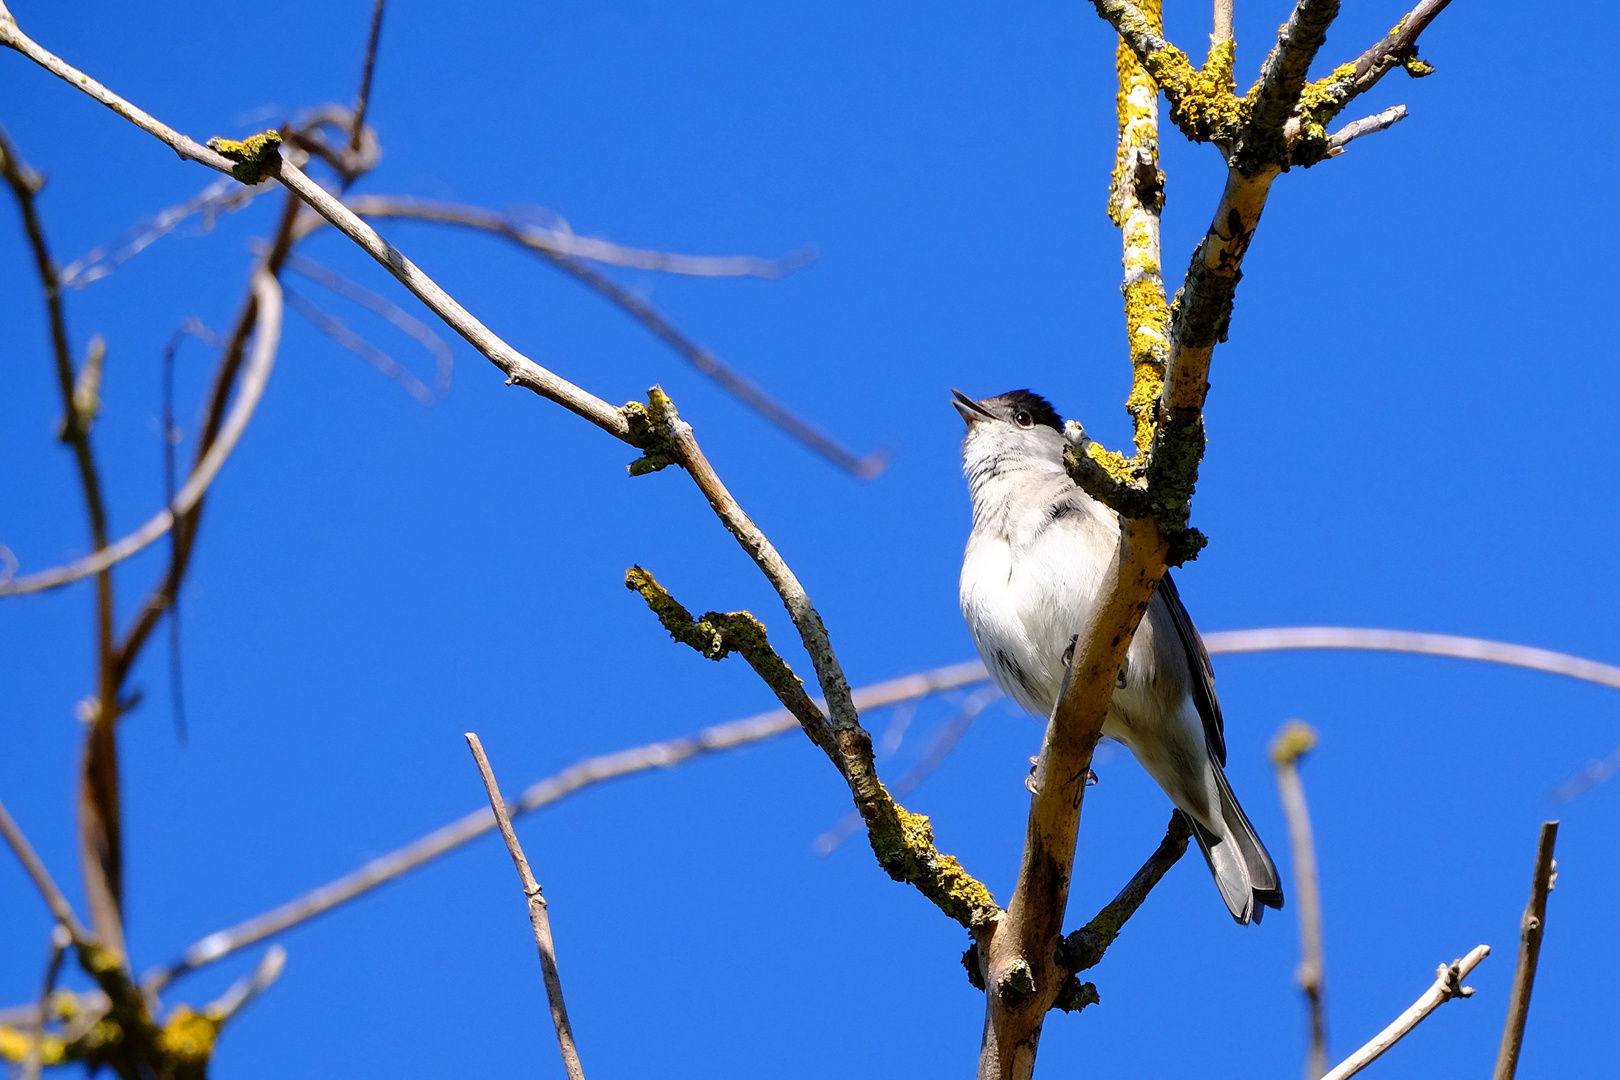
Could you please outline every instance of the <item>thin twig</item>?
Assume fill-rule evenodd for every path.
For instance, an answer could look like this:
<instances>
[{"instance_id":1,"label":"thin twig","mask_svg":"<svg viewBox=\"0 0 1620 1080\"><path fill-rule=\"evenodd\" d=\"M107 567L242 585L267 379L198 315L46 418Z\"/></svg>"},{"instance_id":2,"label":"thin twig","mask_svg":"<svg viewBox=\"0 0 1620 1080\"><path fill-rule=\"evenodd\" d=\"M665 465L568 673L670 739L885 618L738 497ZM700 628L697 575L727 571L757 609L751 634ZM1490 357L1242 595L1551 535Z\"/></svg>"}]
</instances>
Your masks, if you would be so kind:
<instances>
[{"instance_id":1,"label":"thin twig","mask_svg":"<svg viewBox=\"0 0 1620 1080\"><path fill-rule=\"evenodd\" d=\"M1360 1071L1390 1048L1445 1002L1457 998L1466 998L1473 994L1473 988L1464 986L1461 982L1490 952L1489 947L1481 943L1465 956L1449 965L1439 965L1435 982L1417 1001L1370 1041L1321 1078L1324 1080L1344 1080Z\"/></svg>"},{"instance_id":2,"label":"thin twig","mask_svg":"<svg viewBox=\"0 0 1620 1080\"><path fill-rule=\"evenodd\" d=\"M1355 82L1345 102L1370 89L1389 71L1396 67L1407 66L1410 73L1416 76L1428 73L1428 66L1415 64L1418 38L1438 14L1448 6L1451 0L1421 0L1386 36L1360 56L1355 63Z\"/></svg>"},{"instance_id":3,"label":"thin twig","mask_svg":"<svg viewBox=\"0 0 1620 1080\"><path fill-rule=\"evenodd\" d=\"M1075 973L1089 969L1098 963L1106 950L1117 937L1124 925L1140 907L1154 887L1185 852L1192 833L1187 817L1178 810L1173 812L1164 837L1155 851L1114 899L1083 927L1064 938L1060 959L1069 972Z\"/></svg>"},{"instance_id":4,"label":"thin twig","mask_svg":"<svg viewBox=\"0 0 1620 1080\"><path fill-rule=\"evenodd\" d=\"M188 218L200 212L203 216L203 231L211 230L216 215L222 211L233 211L245 207L259 195L274 189L270 183L248 186L223 178L210 184L197 195L183 203L165 209L106 244L101 245L68 264L61 272L61 286L80 289L113 273L124 263L175 229Z\"/></svg>"},{"instance_id":5,"label":"thin twig","mask_svg":"<svg viewBox=\"0 0 1620 1080\"><path fill-rule=\"evenodd\" d=\"M38 1014L34 1023L27 1055L22 1065L22 1080L39 1080L41 1068L41 1053L45 1037L45 1026L49 1005L66 951L73 943L72 934L66 927L59 923L52 927L50 938L51 949L39 999Z\"/></svg>"},{"instance_id":6,"label":"thin twig","mask_svg":"<svg viewBox=\"0 0 1620 1080\"><path fill-rule=\"evenodd\" d=\"M1558 828L1558 821L1544 821L1540 828L1530 897L1521 921L1520 943L1504 1029L1492 1080L1514 1080L1522 1045L1545 926L1547 901L1556 879L1555 845Z\"/></svg>"},{"instance_id":7,"label":"thin twig","mask_svg":"<svg viewBox=\"0 0 1620 1080\"><path fill-rule=\"evenodd\" d=\"M779 278L814 261L816 251L811 246L776 259L742 255L702 256L635 247L574 233L564 221L556 229L523 222L507 214L471 205L398 196L364 195L349 199L346 204L363 217L441 222L497 233L527 248L621 267L690 276L709 277L750 276L771 279Z\"/></svg>"},{"instance_id":8,"label":"thin twig","mask_svg":"<svg viewBox=\"0 0 1620 1080\"><path fill-rule=\"evenodd\" d=\"M386 0L375 0L371 17L367 46L353 118L348 150L352 157L360 152L366 115L369 107L374 69Z\"/></svg>"},{"instance_id":9,"label":"thin twig","mask_svg":"<svg viewBox=\"0 0 1620 1080\"><path fill-rule=\"evenodd\" d=\"M252 972L236 981L217 999L207 1007L206 1014L215 1017L222 1023L232 1018L243 1008L277 981L284 970L287 954L285 949L278 944L268 948Z\"/></svg>"},{"instance_id":10,"label":"thin twig","mask_svg":"<svg viewBox=\"0 0 1620 1080\"><path fill-rule=\"evenodd\" d=\"M288 194L284 202L271 246L260 264L249 276L248 291L221 352L206 400L193 455L193 472L204 463L225 428L233 393L238 385L258 321L259 304L256 281L259 271L278 279L282 262L292 242L292 233L303 203ZM191 561L206 500L202 500L178 516L172 528L174 543L166 573L148 592L145 600L132 616L117 648L116 675L120 685L126 680L153 629L180 592Z\"/></svg>"},{"instance_id":11,"label":"thin twig","mask_svg":"<svg viewBox=\"0 0 1620 1080\"><path fill-rule=\"evenodd\" d=\"M919 787L952 753L986 707L1003 698L1001 690L993 684L977 691L968 697L956 715L940 727L928 744L919 760L888 788L896 799L904 798ZM859 810L851 810L830 829L814 839L812 848L819 855L828 856L865 824Z\"/></svg>"},{"instance_id":12,"label":"thin twig","mask_svg":"<svg viewBox=\"0 0 1620 1080\"><path fill-rule=\"evenodd\" d=\"M1298 650L1360 650L1423 654L1489 662L1558 674L1620 689L1620 667L1545 649L1466 636L1368 628L1338 627L1285 627L1213 632L1203 636L1210 654L1230 654Z\"/></svg>"},{"instance_id":13,"label":"thin twig","mask_svg":"<svg viewBox=\"0 0 1620 1080\"><path fill-rule=\"evenodd\" d=\"M661 269L698 263L700 257L644 252L577 238L570 232L543 230L515 223L509 217L475 207L369 195L348 202L362 217L436 221L479 229L499 234L529 249L622 308L697 369L790 436L839 467L861 479L873 479L886 469L890 456L884 449L859 456L770 397L764 390L719 359L713 352L687 335L646 300L580 260L585 258L622 265L657 262L661 265L644 267ZM755 269L753 264L778 265L760 260L728 257L706 261L726 265L741 263L760 276L777 276Z\"/></svg>"},{"instance_id":14,"label":"thin twig","mask_svg":"<svg viewBox=\"0 0 1620 1080\"><path fill-rule=\"evenodd\" d=\"M324 913L389 882L496 828L493 814L485 808L473 812L346 875L253 918L200 939L185 950L177 961L148 973L143 986L154 993L176 978ZM692 757L727 750L772 738L797 729L798 720L784 708L703 729L691 735L588 758L526 788L511 811L515 817L549 806L585 788L617 778L658 768L671 768ZM866 687L853 692L858 709L873 709L988 680L988 675L979 660L909 675Z\"/></svg>"},{"instance_id":15,"label":"thin twig","mask_svg":"<svg viewBox=\"0 0 1620 1080\"><path fill-rule=\"evenodd\" d=\"M1212 44L1218 44L1233 41L1233 30L1234 0L1214 0L1213 7L1213 31L1211 37Z\"/></svg>"},{"instance_id":16,"label":"thin twig","mask_svg":"<svg viewBox=\"0 0 1620 1080\"><path fill-rule=\"evenodd\" d=\"M435 402L435 395L417 376L395 360L390 355L294 290L284 287L285 298L289 306L318 330L346 350L358 356L384 376L397 382L419 403L429 406Z\"/></svg>"},{"instance_id":17,"label":"thin twig","mask_svg":"<svg viewBox=\"0 0 1620 1080\"><path fill-rule=\"evenodd\" d=\"M543 975L548 1002L566 1072L571 1080L584 1080L584 1074L568 1018L556 962L554 944L549 921L548 906L514 831L495 777L476 733L468 732L464 736L472 752L502 837L518 873L526 899Z\"/></svg>"},{"instance_id":18,"label":"thin twig","mask_svg":"<svg viewBox=\"0 0 1620 1080\"><path fill-rule=\"evenodd\" d=\"M230 412L216 440L168 507L164 508L132 533L84 558L62 566L22 576L0 586L0 596L19 595L54 588L100 572L138 552L168 532L177 517L185 514L199 502L241 437L258 404L275 360L280 337L282 308L280 286L272 275L261 271L255 274L253 289L259 305L258 324L251 358Z\"/></svg>"},{"instance_id":19,"label":"thin twig","mask_svg":"<svg viewBox=\"0 0 1620 1080\"><path fill-rule=\"evenodd\" d=\"M1295 878L1294 902L1299 918L1301 959L1295 976L1307 1000L1309 1046L1304 1073L1306 1080L1317 1080L1328 1070L1322 916L1312 825L1298 765L1301 758L1317 744L1317 732L1299 720L1286 723L1269 747L1293 851Z\"/></svg>"},{"instance_id":20,"label":"thin twig","mask_svg":"<svg viewBox=\"0 0 1620 1080\"><path fill-rule=\"evenodd\" d=\"M80 920L30 843L2 802L0 802L0 832L40 893L57 922L67 928L75 943L88 943L93 940L89 931Z\"/></svg>"},{"instance_id":21,"label":"thin twig","mask_svg":"<svg viewBox=\"0 0 1620 1080\"><path fill-rule=\"evenodd\" d=\"M1379 113L1350 122L1331 135L1328 141L1328 157L1336 156L1342 153L1346 144L1360 137L1386 130L1407 117L1408 111L1403 103L1386 109Z\"/></svg>"},{"instance_id":22,"label":"thin twig","mask_svg":"<svg viewBox=\"0 0 1620 1080\"><path fill-rule=\"evenodd\" d=\"M80 858L93 926L113 951L122 954L122 851L115 726L119 708L118 684L114 674L114 590L109 564L98 569L96 588L96 704L86 734L78 798ZM75 376L58 274L34 201L44 181L24 162L4 133L0 130L0 170L18 204L44 296L58 384L64 411L59 438L72 448L86 506L93 550L99 554L107 548L109 533L107 510L91 439L91 428L100 406L99 385L105 347L100 338L93 339L85 364ZM0 595L18 585L15 579L0 587ZM0 38L7 27L0 16Z\"/></svg>"},{"instance_id":23,"label":"thin twig","mask_svg":"<svg viewBox=\"0 0 1620 1080\"><path fill-rule=\"evenodd\" d=\"M187 337L191 337L211 346L216 344L216 336L208 327L195 318L187 318L165 346L162 358L162 429L165 503L172 505L176 495L176 448L182 436L174 418L174 369L179 347ZM171 705L178 741L183 744L188 740L183 688L183 672L181 652L181 616L178 589L168 604L169 613L168 636ZM182 558L178 534L170 529L171 565L177 565Z\"/></svg>"}]
</instances>

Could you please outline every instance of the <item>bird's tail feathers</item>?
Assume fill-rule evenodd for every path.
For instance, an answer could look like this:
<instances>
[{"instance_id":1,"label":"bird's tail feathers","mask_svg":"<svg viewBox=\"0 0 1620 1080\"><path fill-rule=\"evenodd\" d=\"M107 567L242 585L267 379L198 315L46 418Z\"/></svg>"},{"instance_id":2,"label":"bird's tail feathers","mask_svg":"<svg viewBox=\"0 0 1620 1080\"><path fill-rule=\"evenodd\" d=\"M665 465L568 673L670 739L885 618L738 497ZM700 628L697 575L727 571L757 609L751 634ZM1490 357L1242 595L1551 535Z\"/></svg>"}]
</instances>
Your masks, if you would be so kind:
<instances>
[{"instance_id":1,"label":"bird's tail feathers","mask_svg":"<svg viewBox=\"0 0 1620 1080\"><path fill-rule=\"evenodd\" d=\"M1207 826L1192 815L1187 815L1193 826L1193 834L1210 868L1223 899L1234 918L1241 924L1259 923L1265 907L1280 909L1283 905L1283 895L1275 865L1234 796L1221 768L1212 761L1219 812L1219 832Z\"/></svg>"}]
</instances>

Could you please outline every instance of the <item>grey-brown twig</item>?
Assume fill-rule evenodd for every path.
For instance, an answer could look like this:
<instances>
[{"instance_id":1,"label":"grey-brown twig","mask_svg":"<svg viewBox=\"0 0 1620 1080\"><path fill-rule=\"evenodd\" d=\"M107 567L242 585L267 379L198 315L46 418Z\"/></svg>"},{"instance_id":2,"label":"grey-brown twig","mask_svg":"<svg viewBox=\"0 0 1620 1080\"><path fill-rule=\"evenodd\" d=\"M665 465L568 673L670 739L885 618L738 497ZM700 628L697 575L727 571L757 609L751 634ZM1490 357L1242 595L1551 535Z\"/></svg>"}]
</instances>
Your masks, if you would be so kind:
<instances>
[{"instance_id":1,"label":"grey-brown twig","mask_svg":"<svg viewBox=\"0 0 1620 1080\"><path fill-rule=\"evenodd\" d=\"M1346 144L1360 137L1386 130L1408 116L1406 105L1402 104L1390 107L1377 114L1359 119L1345 125L1329 137L1327 155L1331 157L1341 154Z\"/></svg>"},{"instance_id":2,"label":"grey-brown twig","mask_svg":"<svg viewBox=\"0 0 1620 1080\"><path fill-rule=\"evenodd\" d=\"M500 832L518 873L527 902L530 919L542 969L546 993L564 1065L570 1080L584 1080L584 1075L568 1018L556 963L554 946L546 901L515 834L495 777L476 733L469 732L464 734L475 760Z\"/></svg>"},{"instance_id":3,"label":"grey-brown twig","mask_svg":"<svg viewBox=\"0 0 1620 1080\"><path fill-rule=\"evenodd\" d=\"M374 70L386 0L374 0L366 49L348 146L349 155L357 155L361 148L366 116L369 107Z\"/></svg>"},{"instance_id":4,"label":"grey-brown twig","mask_svg":"<svg viewBox=\"0 0 1620 1080\"><path fill-rule=\"evenodd\" d=\"M221 179L213 182L186 202L166 208L147 220L143 221L111 242L98 246L67 265L61 272L61 287L80 289L113 273L125 262L176 228L193 215L202 214L204 231L212 227L215 216L221 212L238 210L248 205L259 195L274 189L274 185L267 183L249 187L229 179Z\"/></svg>"},{"instance_id":5,"label":"grey-brown twig","mask_svg":"<svg viewBox=\"0 0 1620 1080\"><path fill-rule=\"evenodd\" d=\"M57 587L103 571L162 537L173 525L176 517L184 515L201 500L239 440L261 398L278 350L281 322L281 288L274 277L261 271L255 275L253 289L259 305L258 325L251 357L232 407L218 436L169 507L165 507L133 532L86 557L56 568L19 576L0 587L0 596L20 595Z\"/></svg>"},{"instance_id":6,"label":"grey-brown twig","mask_svg":"<svg viewBox=\"0 0 1620 1080\"><path fill-rule=\"evenodd\" d=\"M239 924L208 935L188 947L177 961L148 973L142 983L151 993L164 989L173 979L324 913L389 882L496 828L492 811L478 810L327 884ZM670 768L694 756L723 751L772 738L799 728L798 720L784 708L747 718L715 725L686 736L587 758L524 789L511 811L515 817L553 804L583 789L613 779L659 768ZM859 709L878 708L989 679L981 663L974 661L913 674L856 690L853 697Z\"/></svg>"},{"instance_id":7,"label":"grey-brown twig","mask_svg":"<svg viewBox=\"0 0 1620 1080\"><path fill-rule=\"evenodd\" d=\"M1280 799L1287 822L1293 854L1295 886L1292 898L1299 919L1301 959L1295 974L1308 1006L1308 1047L1304 1080L1317 1080L1327 1071L1327 1046L1322 916L1312 825L1298 766L1300 759L1316 745L1317 733L1307 725L1297 720L1286 723L1272 743L1269 751L1275 768Z\"/></svg>"},{"instance_id":8,"label":"grey-brown twig","mask_svg":"<svg viewBox=\"0 0 1620 1080\"><path fill-rule=\"evenodd\" d=\"M1321 1080L1346 1080L1360 1071L1390 1048L1445 1002L1457 998L1465 998L1473 995L1473 988L1462 985L1462 981L1490 952L1489 947L1483 944L1476 947L1464 957L1448 965L1439 965L1435 982L1417 1001L1370 1041L1323 1076Z\"/></svg>"},{"instance_id":9,"label":"grey-brown twig","mask_svg":"<svg viewBox=\"0 0 1620 1080\"><path fill-rule=\"evenodd\" d=\"M85 944L93 941L91 933L79 919L68 900L57 885L35 850L4 805L0 802L0 832L46 903L54 919L69 931L75 944Z\"/></svg>"},{"instance_id":10,"label":"grey-brown twig","mask_svg":"<svg viewBox=\"0 0 1620 1080\"><path fill-rule=\"evenodd\" d=\"M237 980L218 998L207 1007L206 1013L223 1023L231 1019L243 1008L277 981L284 970L287 954L281 945L272 945L265 952L253 971Z\"/></svg>"},{"instance_id":11,"label":"grey-brown twig","mask_svg":"<svg viewBox=\"0 0 1620 1080\"><path fill-rule=\"evenodd\" d=\"M1530 897L1521 920L1519 949L1502 1039L1492 1080L1513 1080L1518 1064L1545 926L1547 900L1556 878L1554 851L1558 827L1558 821L1544 821L1540 828Z\"/></svg>"},{"instance_id":12,"label":"grey-brown twig","mask_svg":"<svg viewBox=\"0 0 1620 1080\"><path fill-rule=\"evenodd\" d=\"M1071 933L1063 940L1060 962L1073 974L1095 967L1127 922L1166 873L1185 853L1191 834L1187 819L1178 810L1172 813L1164 838L1155 851L1114 899L1082 928Z\"/></svg>"}]
</instances>

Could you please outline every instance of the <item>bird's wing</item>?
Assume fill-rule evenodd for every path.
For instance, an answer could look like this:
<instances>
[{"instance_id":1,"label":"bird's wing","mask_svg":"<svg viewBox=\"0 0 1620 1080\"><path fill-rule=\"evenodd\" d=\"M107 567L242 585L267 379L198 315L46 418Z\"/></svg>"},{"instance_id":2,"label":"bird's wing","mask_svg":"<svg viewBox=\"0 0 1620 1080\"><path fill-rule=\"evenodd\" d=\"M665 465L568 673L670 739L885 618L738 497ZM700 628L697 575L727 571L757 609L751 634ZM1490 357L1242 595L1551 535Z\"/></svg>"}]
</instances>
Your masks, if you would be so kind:
<instances>
[{"instance_id":1,"label":"bird's wing","mask_svg":"<svg viewBox=\"0 0 1620 1080\"><path fill-rule=\"evenodd\" d=\"M1167 572L1158 587L1158 596L1163 599L1186 655L1193 699L1202 720L1208 749L1223 768L1227 760L1223 719L1214 687L1214 677L1210 657L1199 633L1183 605L1171 576Z\"/></svg>"}]
</instances>

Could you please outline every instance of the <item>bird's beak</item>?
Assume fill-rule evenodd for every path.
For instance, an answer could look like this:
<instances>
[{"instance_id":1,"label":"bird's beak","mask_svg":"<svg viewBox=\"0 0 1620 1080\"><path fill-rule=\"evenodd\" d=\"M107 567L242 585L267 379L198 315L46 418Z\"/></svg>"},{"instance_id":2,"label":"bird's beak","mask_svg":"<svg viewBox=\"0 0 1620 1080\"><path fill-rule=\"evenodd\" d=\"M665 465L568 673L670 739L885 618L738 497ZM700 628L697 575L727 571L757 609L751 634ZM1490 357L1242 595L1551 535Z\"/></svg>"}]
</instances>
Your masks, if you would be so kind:
<instances>
[{"instance_id":1,"label":"bird's beak","mask_svg":"<svg viewBox=\"0 0 1620 1080\"><path fill-rule=\"evenodd\" d=\"M991 413L974 400L970 398L959 390L952 389L953 404L970 427L974 424L995 418Z\"/></svg>"}]
</instances>

